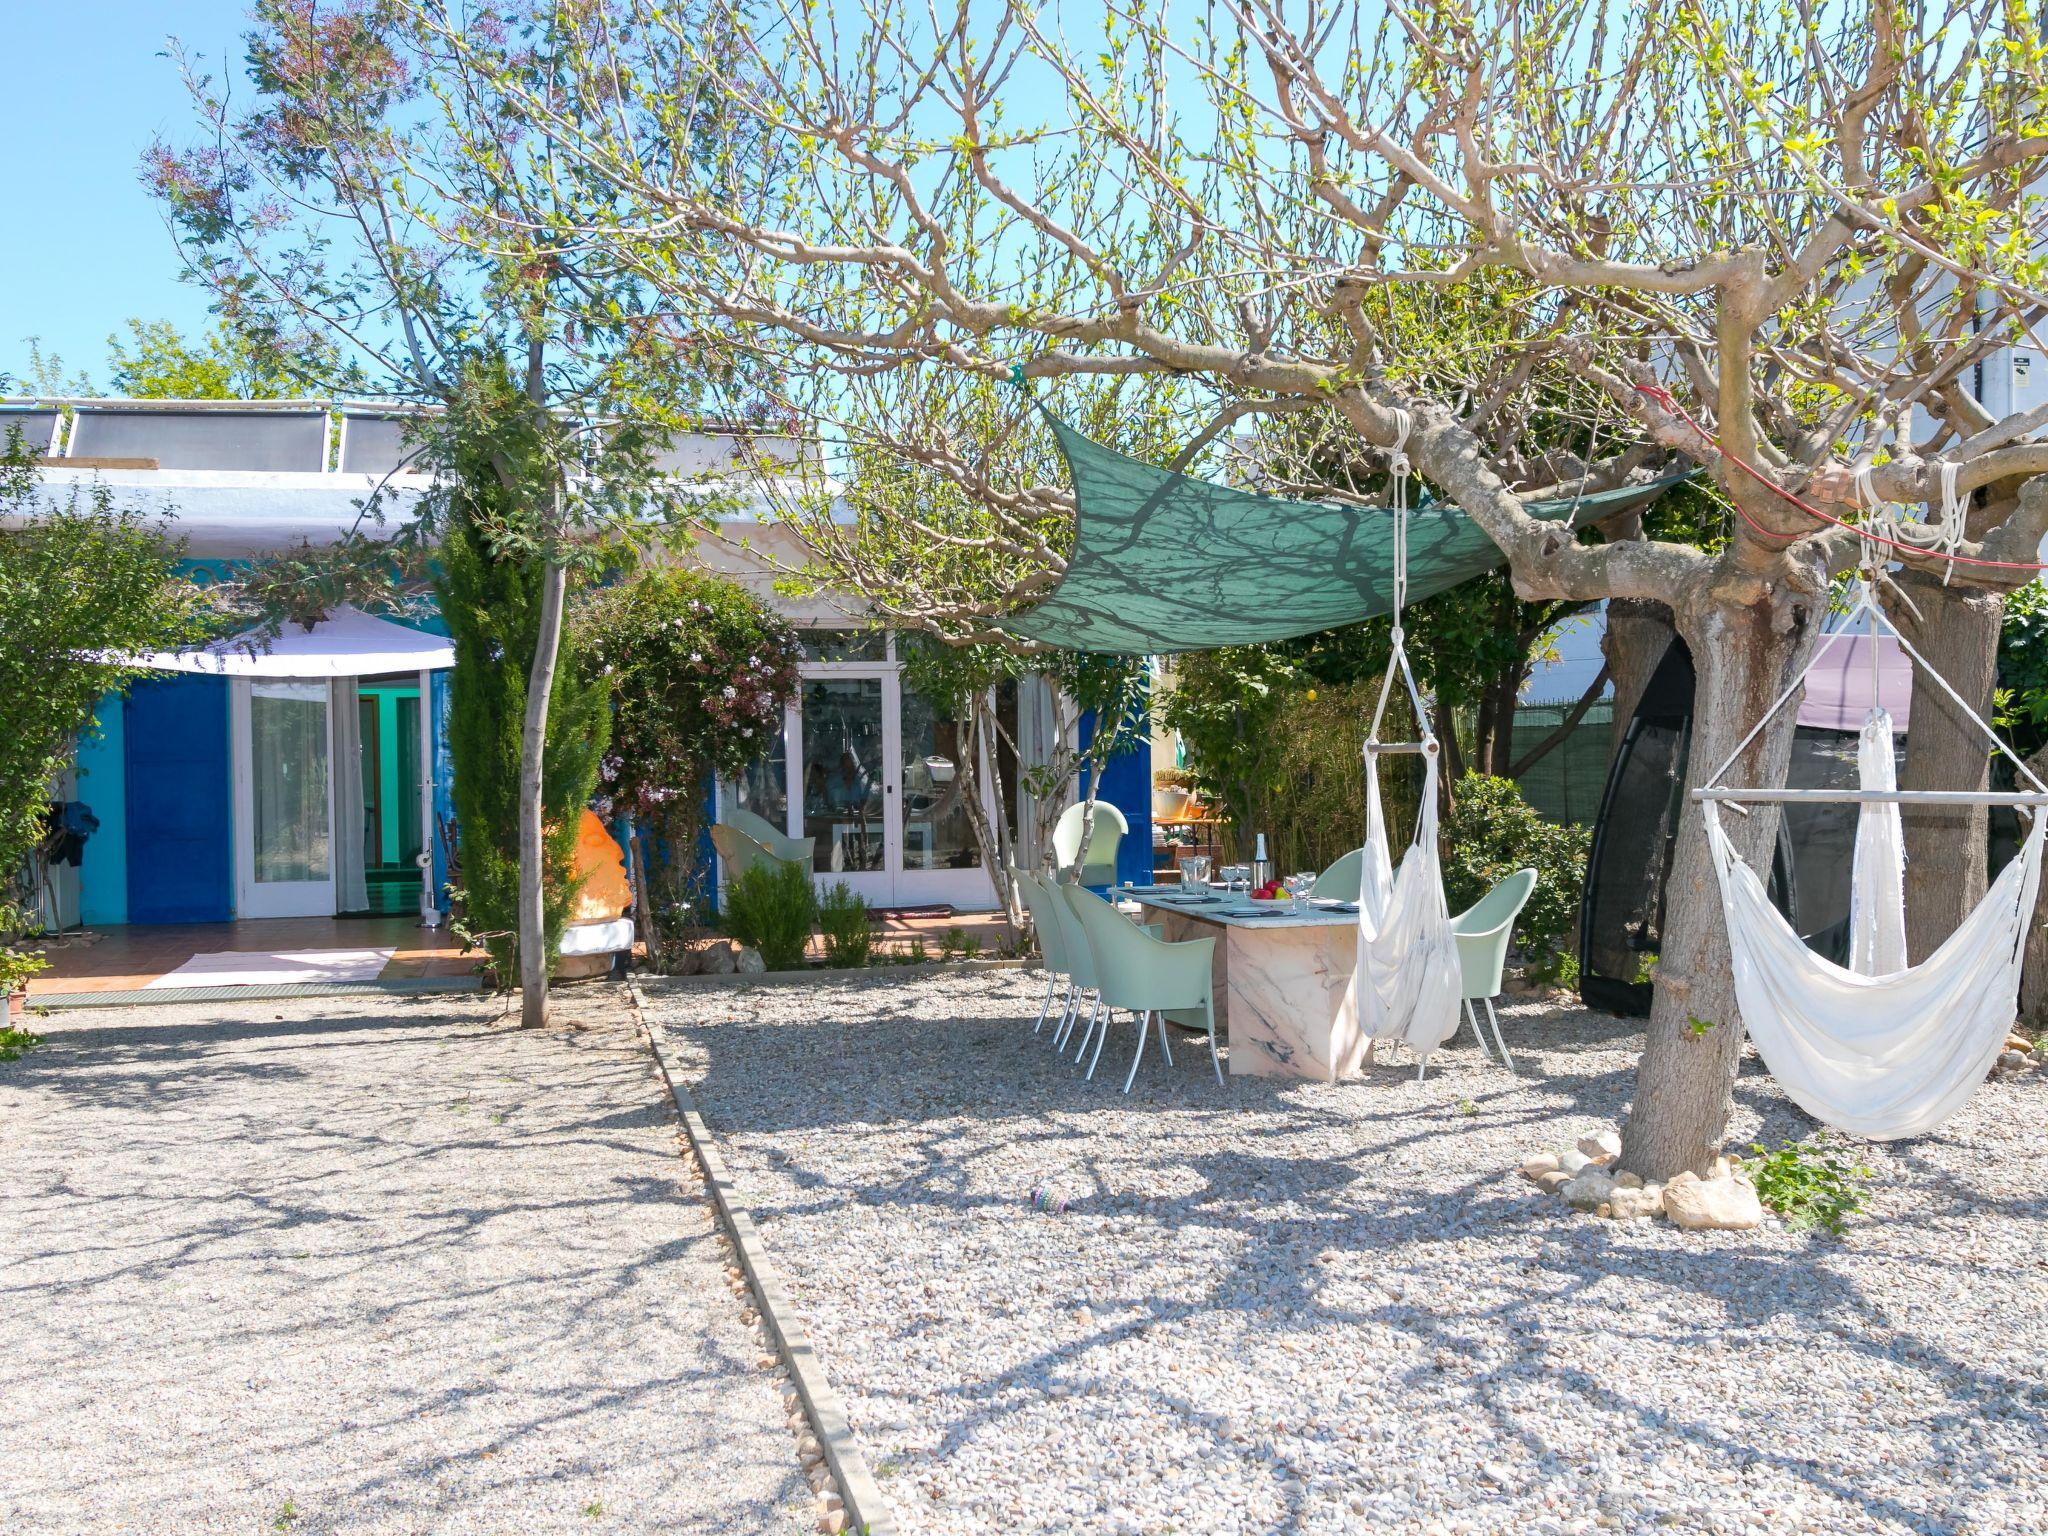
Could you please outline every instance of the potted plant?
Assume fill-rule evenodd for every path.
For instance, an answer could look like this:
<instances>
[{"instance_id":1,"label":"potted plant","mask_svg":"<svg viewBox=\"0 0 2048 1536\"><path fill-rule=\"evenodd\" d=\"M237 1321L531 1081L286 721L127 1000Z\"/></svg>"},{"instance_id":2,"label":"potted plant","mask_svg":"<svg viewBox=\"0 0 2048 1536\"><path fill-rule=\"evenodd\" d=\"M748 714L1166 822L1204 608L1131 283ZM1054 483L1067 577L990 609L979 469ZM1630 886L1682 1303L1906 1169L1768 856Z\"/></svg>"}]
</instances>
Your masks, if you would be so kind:
<instances>
[{"instance_id":1,"label":"potted plant","mask_svg":"<svg viewBox=\"0 0 2048 1536\"><path fill-rule=\"evenodd\" d=\"M1186 815L1193 795L1193 778L1184 770L1175 768L1157 769L1153 775L1153 816L1160 820L1174 820Z\"/></svg>"},{"instance_id":2,"label":"potted plant","mask_svg":"<svg viewBox=\"0 0 2048 1536\"><path fill-rule=\"evenodd\" d=\"M0 945L0 1038L5 1036L11 1031L14 1000L18 993L25 994L25 983L29 977L47 968L48 962L39 954Z\"/></svg>"}]
</instances>

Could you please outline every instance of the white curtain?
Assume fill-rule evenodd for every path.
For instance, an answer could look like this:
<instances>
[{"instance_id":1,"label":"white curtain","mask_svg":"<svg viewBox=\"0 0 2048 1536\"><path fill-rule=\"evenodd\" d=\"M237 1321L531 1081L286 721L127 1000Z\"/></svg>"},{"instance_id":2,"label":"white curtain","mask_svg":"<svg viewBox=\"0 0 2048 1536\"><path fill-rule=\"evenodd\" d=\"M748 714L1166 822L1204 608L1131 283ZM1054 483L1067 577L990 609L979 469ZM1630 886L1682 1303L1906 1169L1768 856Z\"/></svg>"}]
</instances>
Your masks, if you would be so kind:
<instances>
[{"instance_id":1,"label":"white curtain","mask_svg":"<svg viewBox=\"0 0 2048 1536\"><path fill-rule=\"evenodd\" d=\"M1863 976L1879 976L1906 969L1908 961L1905 935L1903 878L1905 859L1900 806L1893 803L1866 803L1860 807L1852 867L1850 919L1850 969ZM1896 763L1893 726L1890 714L1880 707L1870 710L1858 739L1859 783L1868 790L1896 790Z\"/></svg>"},{"instance_id":2,"label":"white curtain","mask_svg":"<svg viewBox=\"0 0 2048 1536\"><path fill-rule=\"evenodd\" d=\"M369 909L365 864L366 812L364 794L359 689L353 677L332 680L330 704L333 719L335 832L334 849L335 900L338 912L360 912Z\"/></svg>"},{"instance_id":3,"label":"white curtain","mask_svg":"<svg viewBox=\"0 0 2048 1536\"><path fill-rule=\"evenodd\" d=\"M1365 757L1368 826L1362 861L1355 988L1360 1028L1372 1039L1400 1040L1422 1057L1432 1053L1454 1034L1459 1024L1462 976L1444 892L1437 846L1437 754L1424 753L1423 805L1417 831L1396 872L1390 858L1375 753Z\"/></svg>"}]
</instances>

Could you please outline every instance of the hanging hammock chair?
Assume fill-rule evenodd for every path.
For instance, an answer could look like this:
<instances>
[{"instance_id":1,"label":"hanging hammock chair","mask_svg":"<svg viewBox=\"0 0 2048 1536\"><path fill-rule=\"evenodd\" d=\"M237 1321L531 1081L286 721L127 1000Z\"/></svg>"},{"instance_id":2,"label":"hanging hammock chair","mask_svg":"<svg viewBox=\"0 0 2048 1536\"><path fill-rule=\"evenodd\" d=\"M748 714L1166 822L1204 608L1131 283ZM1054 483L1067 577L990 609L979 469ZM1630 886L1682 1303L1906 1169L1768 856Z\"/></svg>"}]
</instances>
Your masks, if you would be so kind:
<instances>
[{"instance_id":1,"label":"hanging hammock chair","mask_svg":"<svg viewBox=\"0 0 2048 1536\"><path fill-rule=\"evenodd\" d=\"M1373 1047L1381 1040L1402 1042L1425 1062L1456 1031L1460 1019L1462 976L1444 890L1437 841L1438 744L1406 654L1402 616L1407 584L1407 414L1399 413L1399 436L1392 456L1394 532L1391 651L1364 750L1367 823L1362 863L1355 982L1360 1027ZM1378 758L1395 753L1420 754L1425 765L1422 802L1414 837L1395 868L1390 851L1379 781ZM1421 740L1411 743L1381 743L1379 734L1397 674L1402 681L1421 728Z\"/></svg>"},{"instance_id":2,"label":"hanging hammock chair","mask_svg":"<svg viewBox=\"0 0 2048 1536\"><path fill-rule=\"evenodd\" d=\"M1932 1131L1963 1105L1988 1074L2015 1018L2025 937L2033 916L2048 820L2048 790L1955 691L1882 617L1866 575L1846 624L1823 639L1812 662L1778 698L1695 797L1701 806L1732 952L1734 988L1743 1023L1771 1073L1794 1101L1828 1126L1879 1141L1909 1137ZM1724 787L1722 776L1862 616L1869 620L1874 665L1880 628L1887 630L2034 788L2027 794L1898 790L1891 718L1881 707L1870 710L1859 741L1859 790L1757 790ZM1818 800L1851 801L1860 806L1851 885L1849 965L1839 965L1811 951L1773 905L1762 882L1735 850L1721 822L1721 806ZM2031 807L2034 821L2020 849L1951 936L1917 967L1906 964L1902 803Z\"/></svg>"}]
</instances>

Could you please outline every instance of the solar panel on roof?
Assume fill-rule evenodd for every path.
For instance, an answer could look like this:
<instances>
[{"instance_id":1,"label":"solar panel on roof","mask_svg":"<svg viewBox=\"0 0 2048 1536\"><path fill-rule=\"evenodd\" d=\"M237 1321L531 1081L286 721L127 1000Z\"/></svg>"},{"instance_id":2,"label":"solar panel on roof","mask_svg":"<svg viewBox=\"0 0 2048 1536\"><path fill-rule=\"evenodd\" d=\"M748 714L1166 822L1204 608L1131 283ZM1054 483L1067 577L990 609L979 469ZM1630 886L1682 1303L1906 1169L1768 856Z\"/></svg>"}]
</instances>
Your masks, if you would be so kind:
<instances>
[{"instance_id":1,"label":"solar panel on roof","mask_svg":"<svg viewBox=\"0 0 2048 1536\"><path fill-rule=\"evenodd\" d=\"M0 443L18 431L28 452L41 457L51 451L59 416L55 410L0 408Z\"/></svg>"},{"instance_id":2,"label":"solar panel on roof","mask_svg":"<svg viewBox=\"0 0 2048 1536\"><path fill-rule=\"evenodd\" d=\"M320 473L326 464L328 417L324 411L186 411L113 406L79 408L68 448L69 457L149 459L165 470L223 470Z\"/></svg>"},{"instance_id":3,"label":"solar panel on roof","mask_svg":"<svg viewBox=\"0 0 2048 1536\"><path fill-rule=\"evenodd\" d=\"M404 468L419 469L424 467L415 462L418 445L408 440L409 418L346 412L340 469L345 473L383 475Z\"/></svg>"}]
</instances>

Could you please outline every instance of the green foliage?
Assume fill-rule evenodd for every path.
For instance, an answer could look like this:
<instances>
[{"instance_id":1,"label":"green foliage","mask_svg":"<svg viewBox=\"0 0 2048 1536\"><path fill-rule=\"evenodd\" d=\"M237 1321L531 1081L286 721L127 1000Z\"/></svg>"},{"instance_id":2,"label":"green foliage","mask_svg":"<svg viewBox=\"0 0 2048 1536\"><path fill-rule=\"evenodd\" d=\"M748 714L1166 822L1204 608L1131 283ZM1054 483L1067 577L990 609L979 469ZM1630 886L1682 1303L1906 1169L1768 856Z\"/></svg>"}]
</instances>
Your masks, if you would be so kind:
<instances>
[{"instance_id":1,"label":"green foliage","mask_svg":"<svg viewBox=\"0 0 2048 1536\"><path fill-rule=\"evenodd\" d=\"M810 876L796 863L755 864L726 884L722 926L734 939L759 951L768 970L794 970L805 966L808 940L820 913Z\"/></svg>"},{"instance_id":2,"label":"green foliage","mask_svg":"<svg viewBox=\"0 0 2048 1536\"><path fill-rule=\"evenodd\" d=\"M1521 867L1535 868L1538 878L1514 930L1536 979L1556 977L1563 952L1575 928L1582 893L1591 829L1547 822L1526 801L1511 780L1474 774L1461 779L1453 789L1453 809L1442 821L1440 842L1446 897L1453 912L1472 905L1499 881Z\"/></svg>"},{"instance_id":3,"label":"green foliage","mask_svg":"<svg viewBox=\"0 0 2048 1536\"><path fill-rule=\"evenodd\" d=\"M163 526L116 507L107 488L74 489L64 501L39 500L38 474L17 431L10 433L0 464L0 684L0 891L27 864L43 835L43 820L51 784L71 759L77 739L97 730L95 709L107 695L120 692L140 673L108 657L177 647L200 636L198 592L177 572L178 549Z\"/></svg>"},{"instance_id":4,"label":"green foliage","mask_svg":"<svg viewBox=\"0 0 2048 1536\"><path fill-rule=\"evenodd\" d=\"M875 946L866 901L841 880L826 888L818 900L818 925L823 937L826 965L836 967L859 968L869 964Z\"/></svg>"},{"instance_id":5,"label":"green foliage","mask_svg":"<svg viewBox=\"0 0 2048 1536\"><path fill-rule=\"evenodd\" d=\"M2036 581L2009 594L2006 600L1998 653L1995 722L2021 756L2028 757L2048 744L2048 584Z\"/></svg>"},{"instance_id":6,"label":"green foliage","mask_svg":"<svg viewBox=\"0 0 2048 1536\"><path fill-rule=\"evenodd\" d=\"M1694 1015L1688 1015L1686 1026L1689 1033L1695 1038L1701 1038L1717 1026L1713 1021L1702 1019Z\"/></svg>"},{"instance_id":7,"label":"green foliage","mask_svg":"<svg viewBox=\"0 0 2048 1536\"><path fill-rule=\"evenodd\" d=\"M1752 1145L1753 1158L1742 1160L1762 1202L1778 1212L1792 1231L1819 1229L1840 1236L1848 1217L1866 1206L1865 1182L1870 1176L1870 1168L1832 1148L1816 1136L1800 1142L1788 1142L1769 1152L1761 1145Z\"/></svg>"},{"instance_id":8,"label":"green foliage","mask_svg":"<svg viewBox=\"0 0 2048 1536\"><path fill-rule=\"evenodd\" d=\"M21 1056L43 1044L42 1036L12 1026L0 1029L0 1062L11 1062L19 1060Z\"/></svg>"},{"instance_id":9,"label":"green foliage","mask_svg":"<svg viewBox=\"0 0 2048 1536\"><path fill-rule=\"evenodd\" d=\"M520 765L529 673L538 646L544 567L530 549L500 536L528 514L517 469L544 455L530 414L504 376L478 372L475 384L490 399L463 415L445 451L456 488L434 589L457 656L450 684L450 736L466 929L484 941L498 985L517 980ZM550 697L542 765L543 877L548 955L552 965L574 893L573 858L581 812L592 796L610 729L606 695L578 664L574 633L565 626Z\"/></svg>"},{"instance_id":10,"label":"green foliage","mask_svg":"<svg viewBox=\"0 0 2048 1536\"><path fill-rule=\"evenodd\" d=\"M306 338L295 348L263 343L218 322L196 342L189 341L168 321L126 320L129 339L125 346L118 336L108 336L111 393L136 399L283 399L328 392L336 381L337 368L332 348Z\"/></svg>"},{"instance_id":11,"label":"green foliage","mask_svg":"<svg viewBox=\"0 0 2048 1536\"><path fill-rule=\"evenodd\" d=\"M1229 843L1240 857L1249 851L1253 834L1264 831L1275 866L1284 873L1320 870L1362 842L1365 814L1360 744L1377 691L1377 678L1316 685L1301 666L1270 648L1231 648L1181 657L1171 690L1161 690L1161 723L1181 733L1194 785L1232 824ZM1418 806L1418 777L1413 759L1392 759L1381 763L1382 789L1390 829L1411 826ZM1413 728L1405 705L1392 717Z\"/></svg>"},{"instance_id":12,"label":"green foliage","mask_svg":"<svg viewBox=\"0 0 2048 1536\"><path fill-rule=\"evenodd\" d=\"M799 685L800 644L796 632L736 581L662 564L579 599L574 618L583 670L591 685L608 693L612 715L612 747L600 764L599 791L632 817L650 892L649 910L658 928L702 905L705 868L685 851L698 848L708 783L733 778L759 759L780 731L782 709ZM651 955L668 955L680 932L648 934Z\"/></svg>"},{"instance_id":13,"label":"green foliage","mask_svg":"<svg viewBox=\"0 0 2048 1536\"><path fill-rule=\"evenodd\" d=\"M577 604L576 626L583 665L592 680L610 691L614 717L612 744L599 780L616 804L638 816L659 820L676 800L699 804L708 778L732 778L756 760L780 730L783 707L797 690L802 649L795 631L736 581L664 564L644 570L628 581L593 592Z\"/></svg>"}]
</instances>

